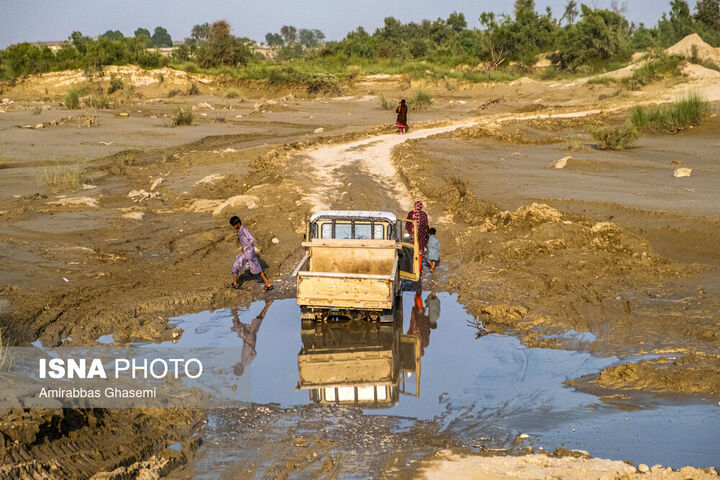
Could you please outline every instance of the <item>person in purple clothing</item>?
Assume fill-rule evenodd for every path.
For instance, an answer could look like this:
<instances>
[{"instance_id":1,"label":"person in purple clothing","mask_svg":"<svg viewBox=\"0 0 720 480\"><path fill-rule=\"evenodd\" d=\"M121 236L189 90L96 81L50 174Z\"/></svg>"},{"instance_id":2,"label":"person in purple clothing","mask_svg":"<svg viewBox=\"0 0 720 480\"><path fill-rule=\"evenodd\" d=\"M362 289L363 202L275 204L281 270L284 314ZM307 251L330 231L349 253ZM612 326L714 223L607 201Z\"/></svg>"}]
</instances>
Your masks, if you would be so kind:
<instances>
[{"instance_id":1,"label":"person in purple clothing","mask_svg":"<svg viewBox=\"0 0 720 480\"><path fill-rule=\"evenodd\" d=\"M245 368L253 361L257 354L256 350L257 334L263 320L270 306L273 302L267 301L261 313L248 325L240 322L237 309L232 308L233 322L231 330L237 333L238 337L243 340L243 345L241 353L241 360L234 368L234 374L238 376L242 376Z\"/></svg>"},{"instance_id":2,"label":"person in purple clothing","mask_svg":"<svg viewBox=\"0 0 720 480\"><path fill-rule=\"evenodd\" d=\"M237 216L233 216L229 221L233 229L237 230L239 243L241 244L242 252L238 254L233 264L232 269L233 280L232 287L238 290L239 286L239 275L248 269L252 275L260 275L265 285L265 290L272 290L273 287L267 278L263 270L258 257L255 251L255 239Z\"/></svg>"}]
</instances>

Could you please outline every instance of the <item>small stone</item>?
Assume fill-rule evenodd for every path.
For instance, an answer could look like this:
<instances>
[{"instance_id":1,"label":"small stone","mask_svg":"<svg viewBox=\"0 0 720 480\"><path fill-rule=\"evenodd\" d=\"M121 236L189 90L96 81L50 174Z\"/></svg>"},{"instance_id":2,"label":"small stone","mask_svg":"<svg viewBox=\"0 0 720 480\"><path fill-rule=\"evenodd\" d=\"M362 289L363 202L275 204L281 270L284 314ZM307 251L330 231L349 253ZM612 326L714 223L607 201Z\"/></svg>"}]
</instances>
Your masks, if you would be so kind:
<instances>
[{"instance_id":1,"label":"small stone","mask_svg":"<svg viewBox=\"0 0 720 480\"><path fill-rule=\"evenodd\" d=\"M152 184L150 188L151 191L154 191L164 180L164 178L160 177L161 178L157 178Z\"/></svg>"},{"instance_id":2,"label":"small stone","mask_svg":"<svg viewBox=\"0 0 720 480\"><path fill-rule=\"evenodd\" d=\"M650 469L649 468L646 464L640 464L637 468L637 470L641 473L645 473L649 472Z\"/></svg>"},{"instance_id":3,"label":"small stone","mask_svg":"<svg viewBox=\"0 0 720 480\"><path fill-rule=\"evenodd\" d=\"M37 129L45 128L43 127L45 126L41 123L37 123L39 124L36 124L34 128Z\"/></svg>"},{"instance_id":4,"label":"small stone","mask_svg":"<svg viewBox=\"0 0 720 480\"><path fill-rule=\"evenodd\" d=\"M271 241L275 244L279 244L280 242L279 238L273 237Z\"/></svg>"},{"instance_id":5,"label":"small stone","mask_svg":"<svg viewBox=\"0 0 720 480\"><path fill-rule=\"evenodd\" d=\"M676 178L686 177L690 177L692 173L692 169L690 168L678 168L674 170L673 176Z\"/></svg>"},{"instance_id":6,"label":"small stone","mask_svg":"<svg viewBox=\"0 0 720 480\"><path fill-rule=\"evenodd\" d=\"M524 433L522 433L518 435L518 438L521 439L525 439L529 438L529 435Z\"/></svg>"},{"instance_id":7,"label":"small stone","mask_svg":"<svg viewBox=\"0 0 720 480\"><path fill-rule=\"evenodd\" d=\"M322 127L318 127L320 128L316 128L314 131L315 134L319 134L324 132L324 128Z\"/></svg>"},{"instance_id":8,"label":"small stone","mask_svg":"<svg viewBox=\"0 0 720 480\"><path fill-rule=\"evenodd\" d=\"M566 167L569 160L573 160L571 156L566 156L552 163L550 167L556 169L562 169Z\"/></svg>"},{"instance_id":9,"label":"small stone","mask_svg":"<svg viewBox=\"0 0 720 480\"><path fill-rule=\"evenodd\" d=\"M118 116L123 117L128 117L129 115L129 113L125 112L120 112L118 115Z\"/></svg>"}]
</instances>

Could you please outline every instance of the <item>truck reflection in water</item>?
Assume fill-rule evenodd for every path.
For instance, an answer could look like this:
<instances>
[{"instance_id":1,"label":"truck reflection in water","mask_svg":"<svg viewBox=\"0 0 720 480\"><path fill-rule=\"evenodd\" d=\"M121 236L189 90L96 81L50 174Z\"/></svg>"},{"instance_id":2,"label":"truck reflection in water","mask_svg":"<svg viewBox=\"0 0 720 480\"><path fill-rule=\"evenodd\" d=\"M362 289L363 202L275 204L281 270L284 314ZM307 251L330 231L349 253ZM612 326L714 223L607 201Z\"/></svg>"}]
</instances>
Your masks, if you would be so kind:
<instances>
[{"instance_id":1,"label":"truck reflection in water","mask_svg":"<svg viewBox=\"0 0 720 480\"><path fill-rule=\"evenodd\" d=\"M297 389L308 390L310 399L315 403L349 405L365 408L388 408L397 404L400 394L420 396L420 374L421 340L418 335L402 333L403 321L401 301L398 306L395 310L393 322L385 323L339 317L322 322L303 320L301 329L302 347L298 355L298 371L299 379Z\"/></svg>"}]
</instances>

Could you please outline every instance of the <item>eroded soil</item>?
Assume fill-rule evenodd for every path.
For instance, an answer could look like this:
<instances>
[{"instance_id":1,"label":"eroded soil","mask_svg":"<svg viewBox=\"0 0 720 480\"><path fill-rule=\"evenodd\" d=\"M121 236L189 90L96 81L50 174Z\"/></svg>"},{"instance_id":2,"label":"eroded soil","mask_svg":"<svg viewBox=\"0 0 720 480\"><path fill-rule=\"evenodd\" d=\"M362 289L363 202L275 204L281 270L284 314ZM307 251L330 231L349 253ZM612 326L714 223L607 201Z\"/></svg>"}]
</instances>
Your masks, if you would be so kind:
<instances>
[{"instance_id":1,"label":"eroded soil","mask_svg":"<svg viewBox=\"0 0 720 480\"><path fill-rule=\"evenodd\" d=\"M170 77L136 80L135 94L109 111L67 111L57 103L73 78L28 80L2 94L15 100L0 113L0 144L2 148L0 208L0 308L4 341L15 346L30 343L91 345L102 335L113 333L116 342L168 339L168 316L247 303L252 299L294 297L294 282L288 275L300 257L304 221L311 211L320 207L404 211L415 198L423 199L442 243L442 268L427 279L440 289L460 294L460 301L488 330L516 334L529 345L583 348L600 355L636 352L660 353L677 358L674 362L627 365L585 380L600 389L698 394L717 401L715 377L720 344L720 233L717 151L720 141L720 121L713 117L700 127L672 137L645 136L634 149L614 154L597 150L586 131L588 125L624 121L627 107L637 102L667 101L692 89L718 100L717 79L690 76L685 83L617 95L613 87L579 81L549 84L525 79L508 84L463 85L453 90L401 78L367 79L346 87L346 98L299 98L289 92L240 91L243 100L220 97L227 85L211 79ZM146 470L165 476L179 467L196 448L190 432L201 432L201 412L24 411L6 413L2 429L5 472L63 477L115 471L109 478ZM246 281L240 291L228 289L230 267L237 248L227 219L238 214L254 234L275 291L267 295L255 281ZM421 86L435 93L433 110L411 114L411 130L405 137L391 133L392 113L377 110L377 93L399 100ZM283 447L299 440L288 432L265 460L281 478L291 471L332 473L336 457L297 457L296 468L285 464ZM84 171L78 189L52 188L44 180L55 171ZM177 105L196 106L193 126L171 128L168 120ZM556 335L570 329L595 334L594 342L574 346ZM453 444L427 441L423 432L406 434L426 454ZM200 81L202 97L166 96L171 88L183 88ZM673 170L680 166L694 168L691 178L673 178ZM547 167L567 154L572 157L563 169ZM46 96L40 116L33 116L30 107ZM185 446L178 455L164 448L173 441ZM368 419L370 432L386 421ZM387 464L377 464L372 474L391 470ZM58 452L82 456L67 463ZM341 442L325 434L317 442ZM280 417L267 411L271 423Z\"/></svg>"}]
</instances>

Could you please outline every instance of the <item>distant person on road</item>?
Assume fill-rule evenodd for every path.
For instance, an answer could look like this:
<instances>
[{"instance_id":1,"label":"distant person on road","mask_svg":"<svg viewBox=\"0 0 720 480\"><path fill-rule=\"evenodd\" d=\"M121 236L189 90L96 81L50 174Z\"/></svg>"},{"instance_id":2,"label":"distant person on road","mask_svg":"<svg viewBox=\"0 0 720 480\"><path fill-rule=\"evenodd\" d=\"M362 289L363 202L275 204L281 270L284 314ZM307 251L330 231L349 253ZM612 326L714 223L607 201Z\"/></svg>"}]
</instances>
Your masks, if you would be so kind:
<instances>
[{"instance_id":1,"label":"distant person on road","mask_svg":"<svg viewBox=\"0 0 720 480\"><path fill-rule=\"evenodd\" d=\"M418 229L417 236L419 249L420 263L420 268L422 271L423 254L429 238L429 225L427 213L423 211L423 201L416 201L414 204L414 209L408 213L407 220L411 220L415 221ZM413 224L407 222L406 227L407 232L412 235L413 233Z\"/></svg>"},{"instance_id":2,"label":"distant person on road","mask_svg":"<svg viewBox=\"0 0 720 480\"><path fill-rule=\"evenodd\" d=\"M242 252L238 254L233 264L232 269L233 280L232 287L236 289L240 286L238 282L240 274L249 269L251 274L260 276L265 285L265 291L273 290L273 287L267 278L263 270L258 257L255 251L255 239L237 216L233 216L229 221L233 229L237 230L239 243L241 244Z\"/></svg>"},{"instance_id":3,"label":"distant person on road","mask_svg":"<svg viewBox=\"0 0 720 480\"><path fill-rule=\"evenodd\" d=\"M234 374L238 376L242 376L244 372L245 367L249 366L257 354L256 350L257 334L263 320L270 306L274 302L270 301L265 303L265 305L261 313L248 325L240 322L238 315L237 309L232 308L233 322L231 330L237 333L238 337L243 340L243 345L241 355L241 360L234 368Z\"/></svg>"},{"instance_id":4,"label":"distant person on road","mask_svg":"<svg viewBox=\"0 0 720 480\"><path fill-rule=\"evenodd\" d=\"M430 267L430 273L434 272L436 265L439 261L439 254L440 248L439 241L436 236L436 228L430 228L428 240L426 248L427 250L426 259Z\"/></svg>"},{"instance_id":5,"label":"distant person on road","mask_svg":"<svg viewBox=\"0 0 720 480\"><path fill-rule=\"evenodd\" d=\"M408 108L404 99L402 99L396 109L397 116L396 125L398 129L398 133L407 133L407 116Z\"/></svg>"}]
</instances>

